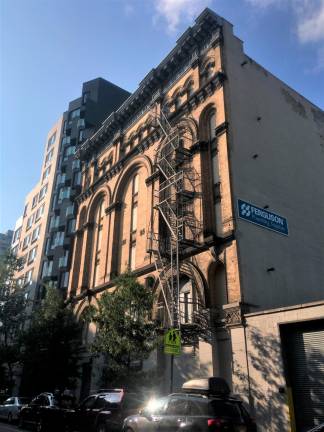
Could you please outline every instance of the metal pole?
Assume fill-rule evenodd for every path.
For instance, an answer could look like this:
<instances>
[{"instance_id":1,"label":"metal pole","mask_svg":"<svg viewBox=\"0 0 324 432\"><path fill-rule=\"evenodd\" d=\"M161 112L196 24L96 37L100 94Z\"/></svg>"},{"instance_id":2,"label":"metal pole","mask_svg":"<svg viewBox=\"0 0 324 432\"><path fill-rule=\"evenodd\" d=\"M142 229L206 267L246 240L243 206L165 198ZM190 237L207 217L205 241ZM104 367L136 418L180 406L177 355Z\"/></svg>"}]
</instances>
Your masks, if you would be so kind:
<instances>
[{"instance_id":1,"label":"metal pole","mask_svg":"<svg viewBox=\"0 0 324 432\"><path fill-rule=\"evenodd\" d=\"M172 353L171 358L171 362L170 366L171 370L170 379L170 393L173 393L173 383L174 367L174 356Z\"/></svg>"}]
</instances>

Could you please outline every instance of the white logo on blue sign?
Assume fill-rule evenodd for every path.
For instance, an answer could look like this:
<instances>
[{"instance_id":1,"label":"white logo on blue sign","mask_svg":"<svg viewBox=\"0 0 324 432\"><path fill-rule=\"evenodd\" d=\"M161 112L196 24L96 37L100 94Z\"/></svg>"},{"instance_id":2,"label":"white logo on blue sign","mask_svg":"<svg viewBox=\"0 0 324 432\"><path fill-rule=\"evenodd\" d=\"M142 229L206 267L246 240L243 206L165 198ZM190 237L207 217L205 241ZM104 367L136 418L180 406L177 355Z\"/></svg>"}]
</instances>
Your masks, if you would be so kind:
<instances>
[{"instance_id":1,"label":"white logo on blue sign","mask_svg":"<svg viewBox=\"0 0 324 432\"><path fill-rule=\"evenodd\" d=\"M288 226L287 219L282 216L258 207L250 203L238 199L238 213L240 218L252 223L271 230L288 236Z\"/></svg>"}]
</instances>

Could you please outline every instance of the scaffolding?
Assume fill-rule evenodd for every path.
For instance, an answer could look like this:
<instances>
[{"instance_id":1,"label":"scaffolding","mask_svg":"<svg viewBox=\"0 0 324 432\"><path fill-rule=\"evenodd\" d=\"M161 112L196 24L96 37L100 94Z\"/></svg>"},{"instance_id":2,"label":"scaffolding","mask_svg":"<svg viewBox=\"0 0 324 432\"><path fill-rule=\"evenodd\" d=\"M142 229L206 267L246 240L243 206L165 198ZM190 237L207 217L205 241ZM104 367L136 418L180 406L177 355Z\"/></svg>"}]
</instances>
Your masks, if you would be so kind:
<instances>
[{"instance_id":1,"label":"scaffolding","mask_svg":"<svg viewBox=\"0 0 324 432\"><path fill-rule=\"evenodd\" d=\"M154 127L159 129L162 136L161 144L156 154L156 167L159 177L158 185L154 191L154 198L153 215L150 232L148 237L149 243L149 252L153 255L163 298L163 304L158 304L158 308L165 310L163 327L181 328L186 319L184 309L181 305L180 292L180 267L187 265L189 272L191 267L183 261L184 252L190 248L201 247L202 223L196 216L197 210L197 197L201 198L200 177L192 165L192 156L190 150L192 143L192 137L189 130L180 126L172 126L162 110L160 114L152 113L152 123ZM193 312L201 306L191 299ZM194 277L190 278L193 284Z\"/></svg>"}]
</instances>

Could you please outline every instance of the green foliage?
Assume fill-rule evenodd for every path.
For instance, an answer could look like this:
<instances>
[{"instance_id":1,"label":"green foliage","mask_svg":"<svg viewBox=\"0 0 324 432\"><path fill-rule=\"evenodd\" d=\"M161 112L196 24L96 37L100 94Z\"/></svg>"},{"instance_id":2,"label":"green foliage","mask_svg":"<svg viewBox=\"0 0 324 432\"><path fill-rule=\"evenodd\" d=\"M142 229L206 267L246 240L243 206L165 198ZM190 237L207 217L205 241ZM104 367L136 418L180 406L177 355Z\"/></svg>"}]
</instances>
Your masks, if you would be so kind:
<instances>
[{"instance_id":1,"label":"green foliage","mask_svg":"<svg viewBox=\"0 0 324 432\"><path fill-rule=\"evenodd\" d=\"M14 276L16 271L20 268L21 264L20 260L15 257L9 250L6 254L0 257L0 368L2 372L1 387L6 387L10 390L14 384L14 367L20 362L20 337L25 319L26 302L24 290L19 286Z\"/></svg>"},{"instance_id":2,"label":"green foliage","mask_svg":"<svg viewBox=\"0 0 324 432\"><path fill-rule=\"evenodd\" d=\"M23 373L21 387L21 392L27 395L36 394L43 391L53 391L58 388L63 390L65 387L73 388L75 384L75 380L78 376L78 364L80 340L80 328L74 317L72 311L64 306L64 302L58 290L48 287L46 297L42 303L34 313L30 323L23 337L23 342L24 350L22 358L23 364Z\"/></svg>"},{"instance_id":3,"label":"green foliage","mask_svg":"<svg viewBox=\"0 0 324 432\"><path fill-rule=\"evenodd\" d=\"M152 310L154 298L152 291L139 283L134 275L129 270L114 280L116 287L115 292L107 292L102 295L98 302L99 306L98 310L93 319L97 325L97 333L93 344L91 348L94 353L101 354L105 354L107 359L107 366L105 372L105 379L110 385L115 384L123 384L127 381L128 385L144 379L144 373L136 369L135 365L140 365L143 360L148 358L150 354L155 347L156 341L155 327L150 318Z\"/></svg>"}]
</instances>

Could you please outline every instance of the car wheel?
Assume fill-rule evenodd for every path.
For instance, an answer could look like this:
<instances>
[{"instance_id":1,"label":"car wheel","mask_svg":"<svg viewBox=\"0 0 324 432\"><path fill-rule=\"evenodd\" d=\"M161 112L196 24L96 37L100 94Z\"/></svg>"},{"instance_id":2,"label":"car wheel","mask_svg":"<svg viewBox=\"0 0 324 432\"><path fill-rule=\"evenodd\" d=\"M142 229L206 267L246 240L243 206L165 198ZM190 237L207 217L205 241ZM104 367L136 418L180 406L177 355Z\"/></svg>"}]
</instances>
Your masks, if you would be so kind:
<instances>
[{"instance_id":1,"label":"car wheel","mask_svg":"<svg viewBox=\"0 0 324 432\"><path fill-rule=\"evenodd\" d=\"M8 423L12 423L13 417L12 419L12 415L10 412L7 417L7 419Z\"/></svg>"},{"instance_id":2,"label":"car wheel","mask_svg":"<svg viewBox=\"0 0 324 432\"><path fill-rule=\"evenodd\" d=\"M97 427L96 432L107 432L107 431L106 427L104 423L100 423Z\"/></svg>"}]
</instances>

